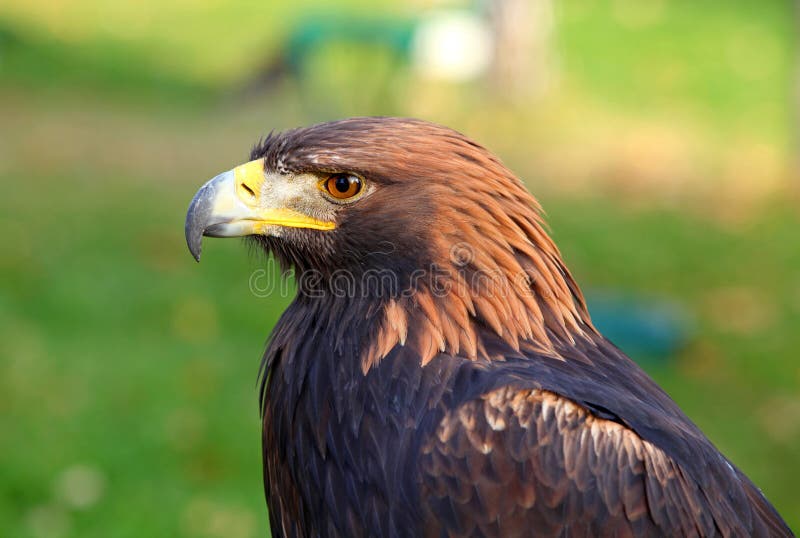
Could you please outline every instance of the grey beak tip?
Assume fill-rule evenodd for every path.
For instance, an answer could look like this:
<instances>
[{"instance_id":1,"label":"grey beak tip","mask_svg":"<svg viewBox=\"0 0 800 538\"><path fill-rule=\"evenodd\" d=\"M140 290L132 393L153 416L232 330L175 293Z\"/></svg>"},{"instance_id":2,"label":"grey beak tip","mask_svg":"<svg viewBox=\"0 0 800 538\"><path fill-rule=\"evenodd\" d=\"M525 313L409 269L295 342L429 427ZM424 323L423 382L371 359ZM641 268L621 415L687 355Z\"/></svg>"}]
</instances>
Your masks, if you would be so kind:
<instances>
[{"instance_id":1,"label":"grey beak tip","mask_svg":"<svg viewBox=\"0 0 800 538\"><path fill-rule=\"evenodd\" d=\"M188 209L185 222L185 236L188 248L195 260L199 263L201 252L203 235L214 235L213 231L220 222L216 222L213 215L214 209L214 201L217 196L218 189L229 188L234 176L232 170L218 175L210 180L199 189L193 198Z\"/></svg>"},{"instance_id":2,"label":"grey beak tip","mask_svg":"<svg viewBox=\"0 0 800 538\"><path fill-rule=\"evenodd\" d=\"M185 224L185 236L187 245L191 254L198 263L199 263L202 246L202 238L204 234L210 211L210 208L208 203L211 198L209 190L206 185L200 189L191 202L187 214Z\"/></svg>"},{"instance_id":3,"label":"grey beak tip","mask_svg":"<svg viewBox=\"0 0 800 538\"><path fill-rule=\"evenodd\" d=\"M201 229L197 234L197 230L190 226L188 220L185 232L186 236L186 240L189 251L194 259L198 262L200 261L202 242L202 233Z\"/></svg>"}]
</instances>

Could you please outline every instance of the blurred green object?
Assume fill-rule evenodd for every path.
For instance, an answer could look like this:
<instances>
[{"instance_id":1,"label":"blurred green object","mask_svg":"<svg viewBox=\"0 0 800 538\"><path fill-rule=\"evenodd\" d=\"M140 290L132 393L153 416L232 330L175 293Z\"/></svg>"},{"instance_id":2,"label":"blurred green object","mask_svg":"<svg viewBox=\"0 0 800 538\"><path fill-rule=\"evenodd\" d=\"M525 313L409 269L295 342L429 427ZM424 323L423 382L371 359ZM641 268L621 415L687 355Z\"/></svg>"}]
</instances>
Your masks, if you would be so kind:
<instances>
[{"instance_id":1,"label":"blurred green object","mask_svg":"<svg viewBox=\"0 0 800 538\"><path fill-rule=\"evenodd\" d=\"M308 74L314 67L314 57L332 46L344 45L382 50L395 60L397 67L408 63L416 21L411 20L361 17L343 17L339 14L326 17L317 16L302 18L293 24L288 35L276 51L269 52L262 64L244 84L244 93L251 94L269 91L287 76L304 84L309 84Z\"/></svg>"},{"instance_id":2,"label":"blurred green object","mask_svg":"<svg viewBox=\"0 0 800 538\"><path fill-rule=\"evenodd\" d=\"M315 49L339 41L353 43L369 47L385 47L406 60L410 52L414 29L417 21L411 20L332 16L323 18L317 17L300 20L292 29L285 46L287 62L295 74L301 73L309 55Z\"/></svg>"},{"instance_id":3,"label":"blurred green object","mask_svg":"<svg viewBox=\"0 0 800 538\"><path fill-rule=\"evenodd\" d=\"M683 348L687 345L691 331L691 326L688 314L673 302L648 300L623 293L589 291L587 295L587 301L594 326L612 342L629 356L645 366L649 361L670 362L676 360Z\"/></svg>"}]
</instances>

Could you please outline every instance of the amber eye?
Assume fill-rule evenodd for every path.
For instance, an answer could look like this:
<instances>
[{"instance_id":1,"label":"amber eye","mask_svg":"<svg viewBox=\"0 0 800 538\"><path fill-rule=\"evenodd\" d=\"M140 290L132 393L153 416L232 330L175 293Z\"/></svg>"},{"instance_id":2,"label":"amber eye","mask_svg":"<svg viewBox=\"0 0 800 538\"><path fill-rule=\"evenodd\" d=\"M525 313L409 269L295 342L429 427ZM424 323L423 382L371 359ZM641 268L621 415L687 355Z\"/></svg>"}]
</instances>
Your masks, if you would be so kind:
<instances>
[{"instance_id":1,"label":"amber eye","mask_svg":"<svg viewBox=\"0 0 800 538\"><path fill-rule=\"evenodd\" d=\"M324 189L332 196L338 199L346 199L351 198L356 195L362 190L363 182L359 177L351 174L334 174L327 179L324 183Z\"/></svg>"}]
</instances>

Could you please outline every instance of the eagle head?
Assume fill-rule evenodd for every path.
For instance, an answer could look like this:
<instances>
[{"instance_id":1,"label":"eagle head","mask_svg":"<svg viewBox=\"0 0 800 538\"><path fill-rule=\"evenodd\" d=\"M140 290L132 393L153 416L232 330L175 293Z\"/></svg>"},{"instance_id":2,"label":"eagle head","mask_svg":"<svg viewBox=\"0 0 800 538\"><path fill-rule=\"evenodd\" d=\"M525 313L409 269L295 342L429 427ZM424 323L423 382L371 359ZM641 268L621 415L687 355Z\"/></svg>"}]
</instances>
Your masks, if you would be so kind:
<instances>
[{"instance_id":1,"label":"eagle head","mask_svg":"<svg viewBox=\"0 0 800 538\"><path fill-rule=\"evenodd\" d=\"M373 117L347 119L269 135L251 150L250 161L212 179L199 190L190 204L185 231L190 252L199 260L202 236L248 236L285 266L295 269L300 290L321 296L341 295L344 301L357 295L377 320L378 330L362 360L366 370L398 343L416 345L424 363L439 352L459 353L474 358L491 356L480 331L487 326L492 334L515 349L525 345L557 352L555 345L592 329L580 291L561 260L560 254L544 229L538 203L514 174L486 149L454 130L424 121L401 118ZM409 326L417 327L410 337Z\"/></svg>"}]
</instances>

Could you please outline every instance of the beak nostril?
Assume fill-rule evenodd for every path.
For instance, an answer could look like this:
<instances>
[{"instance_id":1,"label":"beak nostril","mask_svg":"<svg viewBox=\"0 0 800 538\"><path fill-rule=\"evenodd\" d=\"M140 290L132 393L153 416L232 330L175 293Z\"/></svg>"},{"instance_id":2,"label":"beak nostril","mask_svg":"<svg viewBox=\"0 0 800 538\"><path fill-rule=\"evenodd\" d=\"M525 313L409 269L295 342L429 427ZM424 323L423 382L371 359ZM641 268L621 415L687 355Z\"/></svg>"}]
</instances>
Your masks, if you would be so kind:
<instances>
[{"instance_id":1,"label":"beak nostril","mask_svg":"<svg viewBox=\"0 0 800 538\"><path fill-rule=\"evenodd\" d=\"M241 187L253 198L255 198L255 192L244 183L241 183Z\"/></svg>"}]
</instances>

